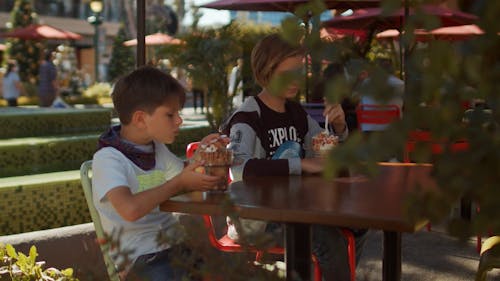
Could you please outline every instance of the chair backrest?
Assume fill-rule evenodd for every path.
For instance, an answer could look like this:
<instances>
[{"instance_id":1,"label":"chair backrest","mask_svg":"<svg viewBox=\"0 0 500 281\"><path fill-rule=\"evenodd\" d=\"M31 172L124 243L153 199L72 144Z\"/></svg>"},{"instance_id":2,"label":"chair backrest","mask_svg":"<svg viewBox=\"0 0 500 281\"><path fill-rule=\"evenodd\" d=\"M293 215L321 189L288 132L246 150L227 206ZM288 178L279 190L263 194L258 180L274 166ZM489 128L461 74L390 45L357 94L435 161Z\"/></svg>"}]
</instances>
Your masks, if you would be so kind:
<instances>
[{"instance_id":1,"label":"chair backrest","mask_svg":"<svg viewBox=\"0 0 500 281\"><path fill-rule=\"evenodd\" d=\"M89 210L94 226L96 234L101 250L109 277L111 281L120 281L119 274L114 263L109 255L109 244L104 240L106 239L99 214L96 209L93 201L91 176L92 160L88 160L81 165L80 172L80 176L81 182L85 197Z\"/></svg>"},{"instance_id":2,"label":"chair backrest","mask_svg":"<svg viewBox=\"0 0 500 281\"><path fill-rule=\"evenodd\" d=\"M417 130L409 132L408 139L405 145L404 154L404 162L411 162L410 153L414 152L418 143L425 145L432 155L437 155L442 154L445 150L446 139L436 139L432 137L431 132L423 130ZM464 139L447 144L450 152L455 153L464 152L468 150L470 145L468 141Z\"/></svg>"},{"instance_id":3,"label":"chair backrest","mask_svg":"<svg viewBox=\"0 0 500 281\"><path fill-rule=\"evenodd\" d=\"M193 143L189 143L186 149L186 157L187 159L191 158L194 154L196 150L199 146L200 142L191 142Z\"/></svg>"},{"instance_id":4,"label":"chair backrest","mask_svg":"<svg viewBox=\"0 0 500 281\"><path fill-rule=\"evenodd\" d=\"M323 115L324 110L326 106L322 103L303 103L302 105L305 111L316 121L323 127L324 126L325 118Z\"/></svg>"},{"instance_id":5,"label":"chair backrest","mask_svg":"<svg viewBox=\"0 0 500 281\"><path fill-rule=\"evenodd\" d=\"M396 105L385 105L363 104L359 104L356 109L356 113L358 124L377 124L379 125L388 124L400 118L400 108Z\"/></svg>"}]
</instances>

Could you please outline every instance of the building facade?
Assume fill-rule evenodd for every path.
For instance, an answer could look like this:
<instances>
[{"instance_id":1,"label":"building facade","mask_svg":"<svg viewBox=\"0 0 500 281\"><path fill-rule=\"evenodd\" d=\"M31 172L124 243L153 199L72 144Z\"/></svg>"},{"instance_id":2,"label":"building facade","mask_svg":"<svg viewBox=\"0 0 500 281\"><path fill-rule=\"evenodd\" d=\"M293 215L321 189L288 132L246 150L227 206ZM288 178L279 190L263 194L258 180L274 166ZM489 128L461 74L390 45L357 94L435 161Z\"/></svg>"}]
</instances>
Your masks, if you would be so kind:
<instances>
[{"instance_id":1,"label":"building facade","mask_svg":"<svg viewBox=\"0 0 500 281\"><path fill-rule=\"evenodd\" d=\"M88 1L84 0L53 0L51 1L33 1L34 9L37 13L38 23L45 24L71 31L82 35L83 39L71 42L66 42L58 40L47 40L47 45L53 49L62 44L70 45L75 50L76 62L76 68L87 73L95 80L95 48L93 40L95 33L95 28L91 24L87 22L87 18L93 14L89 7ZM99 27L99 42L98 46L99 50L99 66L100 80L104 81L107 71L107 65L109 61L111 52L112 40L117 33L119 28L120 20L124 18L120 16L121 6L123 1L117 0L103 0L103 9L101 16L103 22ZM0 32L6 31L10 20L10 14L14 6L15 0L0 0Z\"/></svg>"}]
</instances>

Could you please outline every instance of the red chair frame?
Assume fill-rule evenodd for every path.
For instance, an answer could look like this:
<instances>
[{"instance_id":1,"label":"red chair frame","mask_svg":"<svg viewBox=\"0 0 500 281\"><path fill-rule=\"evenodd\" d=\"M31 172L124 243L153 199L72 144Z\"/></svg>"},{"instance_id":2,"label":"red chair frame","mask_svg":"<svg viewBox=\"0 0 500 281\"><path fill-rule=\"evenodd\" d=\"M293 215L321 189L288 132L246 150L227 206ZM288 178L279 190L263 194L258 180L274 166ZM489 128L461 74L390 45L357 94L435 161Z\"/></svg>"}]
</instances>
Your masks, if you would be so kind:
<instances>
[{"instance_id":1,"label":"red chair frame","mask_svg":"<svg viewBox=\"0 0 500 281\"><path fill-rule=\"evenodd\" d=\"M256 256L255 260L259 261L262 259L264 252L272 254L284 255L285 249L281 247L275 247L269 248L264 251L251 246L243 246L237 243L226 235L219 238L216 237L215 228L211 216L207 215L203 215L203 220L208 233L209 240L212 246L223 252L255 252ZM355 251L355 240L352 232L347 229L342 229L342 232L348 243L348 258L351 275L351 281L355 281L356 258ZM312 255L312 259L314 267L314 281L322 281L322 274L318 259L315 255ZM188 144L186 151L186 158L188 159L192 157L199 145L199 142L193 142Z\"/></svg>"},{"instance_id":2,"label":"red chair frame","mask_svg":"<svg viewBox=\"0 0 500 281\"><path fill-rule=\"evenodd\" d=\"M410 153L414 151L417 143L424 143L428 144L431 152L434 155L443 154L444 148L445 140L435 140L431 135L429 131L420 130L416 130L409 133L409 138L405 145L404 158L404 162L407 163L411 162ZM460 140L450 144L449 147L450 151L454 153L466 151L469 149L469 143L465 140Z\"/></svg>"},{"instance_id":3,"label":"red chair frame","mask_svg":"<svg viewBox=\"0 0 500 281\"><path fill-rule=\"evenodd\" d=\"M434 155L442 154L444 152L446 141L444 140L438 140L434 139L429 131L421 130L417 130L409 132L409 138L405 145L404 158L404 162L407 163L411 162L410 153L414 151L417 143L424 143L428 144L431 152ZM453 153L463 152L469 150L469 143L465 140L460 140L449 144L449 150ZM476 250L480 253L481 245L481 235L477 235L476 246ZM431 229L431 223L427 223L427 230L430 231ZM476 212L480 211L480 207L477 207Z\"/></svg>"},{"instance_id":4,"label":"red chair frame","mask_svg":"<svg viewBox=\"0 0 500 281\"><path fill-rule=\"evenodd\" d=\"M379 125L388 124L400 118L401 112L399 106L392 104L386 105L364 104L359 104L356 108L356 113L358 125L358 128L360 128L362 124L377 124Z\"/></svg>"}]
</instances>

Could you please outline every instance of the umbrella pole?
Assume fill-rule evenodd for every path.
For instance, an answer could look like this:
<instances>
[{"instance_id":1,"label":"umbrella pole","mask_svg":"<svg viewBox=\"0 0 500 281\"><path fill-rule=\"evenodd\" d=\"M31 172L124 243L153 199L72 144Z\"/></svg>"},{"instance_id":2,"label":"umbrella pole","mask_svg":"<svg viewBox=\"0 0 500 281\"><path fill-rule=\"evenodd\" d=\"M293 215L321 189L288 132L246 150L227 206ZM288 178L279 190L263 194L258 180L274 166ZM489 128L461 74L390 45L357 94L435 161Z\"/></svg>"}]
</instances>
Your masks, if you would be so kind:
<instances>
[{"instance_id":1,"label":"umbrella pole","mask_svg":"<svg viewBox=\"0 0 500 281\"><path fill-rule=\"evenodd\" d=\"M403 40L401 48L402 48L402 52L403 54L401 63L403 67L402 69L403 71L402 75L404 83L404 92L405 96L407 96L408 88L408 57L409 59L408 52L408 40ZM407 30L406 26L406 22L409 16L409 8L408 1L406 0L404 2L404 14L403 31ZM404 36L407 36L406 31ZM402 33L403 32L400 32L400 37Z\"/></svg>"},{"instance_id":2,"label":"umbrella pole","mask_svg":"<svg viewBox=\"0 0 500 281\"><path fill-rule=\"evenodd\" d=\"M145 52L146 54L145 45L145 0L137 0L137 54L136 52L137 60L137 67L144 66L145 64Z\"/></svg>"},{"instance_id":3,"label":"umbrella pole","mask_svg":"<svg viewBox=\"0 0 500 281\"><path fill-rule=\"evenodd\" d=\"M310 54L308 48L306 49L305 60L305 99L307 104L309 101L309 95L310 81L309 77L310 63L309 64ZM305 35L304 42L307 42L309 35L309 29L310 25L309 20L310 22L310 17L306 17L303 21L304 23L305 31Z\"/></svg>"}]
</instances>

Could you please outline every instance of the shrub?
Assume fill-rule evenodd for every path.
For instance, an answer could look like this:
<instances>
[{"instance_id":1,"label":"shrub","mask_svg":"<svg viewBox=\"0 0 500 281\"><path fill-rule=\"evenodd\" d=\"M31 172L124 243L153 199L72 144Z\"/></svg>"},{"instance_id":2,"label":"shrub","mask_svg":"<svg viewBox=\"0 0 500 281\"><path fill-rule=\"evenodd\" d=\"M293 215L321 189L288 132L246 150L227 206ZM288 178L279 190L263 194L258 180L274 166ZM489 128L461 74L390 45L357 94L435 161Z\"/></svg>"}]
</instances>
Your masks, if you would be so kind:
<instances>
[{"instance_id":1,"label":"shrub","mask_svg":"<svg viewBox=\"0 0 500 281\"><path fill-rule=\"evenodd\" d=\"M110 84L108 83L95 83L83 92L83 96L88 97L109 97L111 93L112 89Z\"/></svg>"},{"instance_id":2,"label":"shrub","mask_svg":"<svg viewBox=\"0 0 500 281\"><path fill-rule=\"evenodd\" d=\"M35 261L38 254L35 246L32 246L28 256L20 252L16 252L14 247L9 244L6 245L0 244L0 275L9 275L11 281L38 280L78 281L78 279L73 276L73 269L69 268L62 270L50 267L51 268L42 269L46 262L40 261Z\"/></svg>"}]
</instances>

